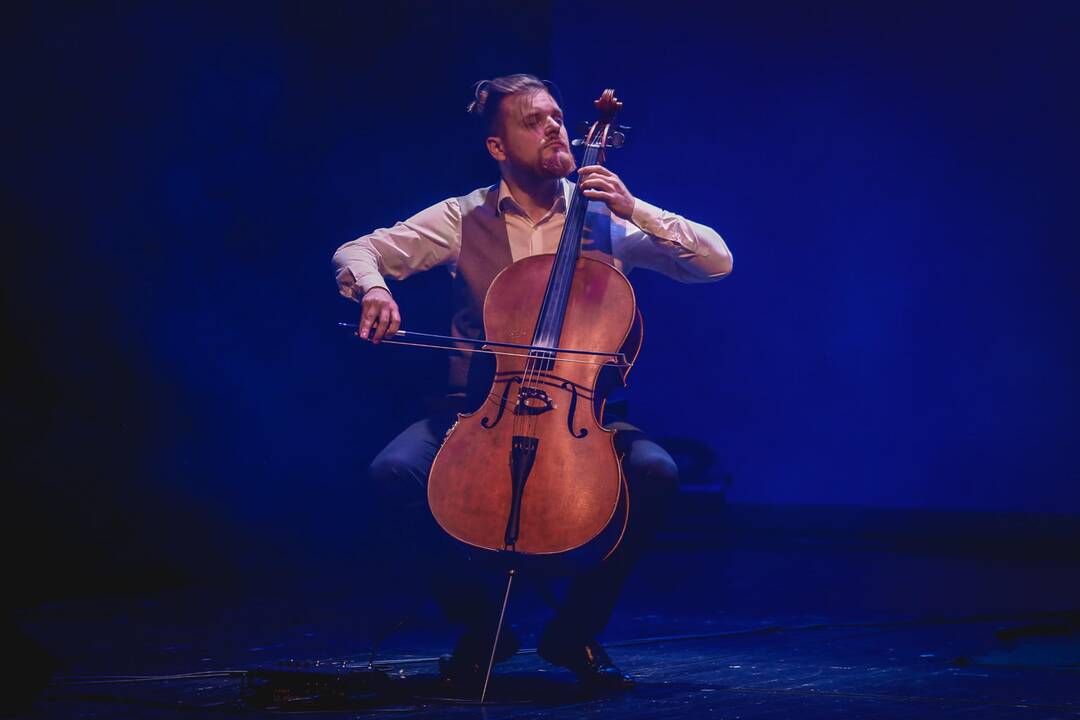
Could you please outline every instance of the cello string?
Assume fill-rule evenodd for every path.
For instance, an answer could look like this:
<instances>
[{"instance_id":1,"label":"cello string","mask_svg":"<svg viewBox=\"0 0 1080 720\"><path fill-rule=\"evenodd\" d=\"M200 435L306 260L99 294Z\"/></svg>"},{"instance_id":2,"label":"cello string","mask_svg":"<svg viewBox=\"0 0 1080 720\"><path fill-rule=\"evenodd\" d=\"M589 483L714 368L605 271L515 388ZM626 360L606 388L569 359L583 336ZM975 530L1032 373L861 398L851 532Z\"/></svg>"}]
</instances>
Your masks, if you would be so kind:
<instances>
[{"instance_id":1,"label":"cello string","mask_svg":"<svg viewBox=\"0 0 1080 720\"><path fill-rule=\"evenodd\" d=\"M550 280L545 290L545 296L541 304L537 326L532 345L539 346L550 345L550 307L549 302L553 297L552 288L557 280L554 275ZM519 403L524 403L526 390L535 389L534 385L539 381L542 370L542 361L538 359L547 355L543 349L530 350L528 361L523 370L521 388L519 395ZM515 416L515 433L519 435L531 435L536 423L530 414ZM553 271L559 267L560 247L555 254Z\"/></svg>"},{"instance_id":2,"label":"cello string","mask_svg":"<svg viewBox=\"0 0 1080 720\"><path fill-rule=\"evenodd\" d=\"M545 291L544 300L541 304L540 315L538 319L538 330L535 334L533 345L550 346L557 343L552 341L551 319L553 312L550 302L557 299L558 271L562 264L561 260L565 253L561 242L553 261L553 274ZM530 359L526 366L522 384L522 395L529 389L535 389L540 380L545 360L550 358L551 354L546 349L536 351L535 355L542 359L535 361ZM526 414L519 417L520 422L515 423L516 434L532 436L538 421L532 415ZM567 214L573 213L573 197ZM566 225L564 220L564 230L561 237L565 237ZM534 352L530 351L530 357L534 356Z\"/></svg>"},{"instance_id":3,"label":"cello string","mask_svg":"<svg viewBox=\"0 0 1080 720\"><path fill-rule=\"evenodd\" d=\"M566 257L570 249L560 243L555 260L555 274L552 279L549 296L549 300L553 299L557 301L555 308L542 308L549 311L541 319L541 331L538 335L538 341L549 346L558 346L558 340L554 337L555 329L553 325L555 316L565 314L565 300L563 296L567 283L567 274L566 269L569 264ZM563 227L572 230L578 223L578 219L581 214L582 207L580 191L575 188ZM542 352L546 360L554 360L556 353L546 350ZM543 367L537 367L535 371L540 372ZM589 152L587 147L586 152L586 163ZM566 229L561 237L566 238Z\"/></svg>"},{"instance_id":4,"label":"cello string","mask_svg":"<svg viewBox=\"0 0 1080 720\"><path fill-rule=\"evenodd\" d=\"M561 242L555 257L555 273L550 284L548 297L544 301L555 300L555 308L550 307L547 302L542 303L541 311L544 315L540 320L541 327L536 344L559 345L559 338L554 337L558 317L564 317L568 303L569 290L573 277L587 205L587 201L579 185L576 185L564 223L564 230L561 240L571 236L577 238L573 248ZM560 360L557 350L545 350L540 353L543 358L540 362L531 362L522 384L522 395L526 388L536 389L544 369L554 369L556 361ZM523 423L515 423L515 430L522 429L521 434L532 434L538 421L533 415L525 414ZM583 163L587 165L595 161L598 152L593 145L588 144L583 155Z\"/></svg>"},{"instance_id":5,"label":"cello string","mask_svg":"<svg viewBox=\"0 0 1080 720\"><path fill-rule=\"evenodd\" d=\"M555 337L557 318L564 318L568 305L570 287L572 283L578 252L583 222L587 209L587 202L579 185L575 187L564 223L563 239L570 237L576 238L576 243L564 245L561 243L556 258L555 276L552 281L551 293L556 302L554 311L545 319L547 323L542 340L554 348L559 345L559 338ZM594 148L590 143L586 147L583 157L583 164L587 165L594 161L596 153ZM556 348L545 353L549 369L554 369L555 363L560 360Z\"/></svg>"},{"instance_id":6,"label":"cello string","mask_svg":"<svg viewBox=\"0 0 1080 720\"><path fill-rule=\"evenodd\" d=\"M550 323L556 322L553 318L564 316L566 308L567 294L567 286L571 282L574 268L573 263L577 259L568 257L571 253L571 247L560 244L556 262L556 273L553 279L551 288L553 297L557 302L556 312L551 313L546 321L550 324L545 328L545 338L549 345L558 345L558 339L554 337L555 329ZM577 234L580 242L580 232L573 232L581 223L587 205L579 187L575 187L564 223L564 232L562 237L566 238L568 229L571 235ZM584 164L588 164L591 147L587 147L583 159Z\"/></svg>"},{"instance_id":7,"label":"cello string","mask_svg":"<svg viewBox=\"0 0 1080 720\"><path fill-rule=\"evenodd\" d=\"M577 183L564 224L564 231L561 239L567 237L567 228L577 241L572 246L560 243L555 260L556 268L545 301L541 307L540 330L534 344L559 345L558 338L554 338L556 317L564 317L568 304L570 286L572 282L577 259L580 254L580 242L589 201ZM553 369L556 361L560 360L557 350L545 350L538 353L542 359L537 362L531 359L527 362L519 396L519 402L527 389L533 389L534 384L538 382L545 365ZM599 158L599 146L595 138L601 136L599 123L595 122L583 155L583 165L595 164ZM525 415L526 421L521 423L515 422L515 429L534 429L537 421L530 415ZM553 312L546 301L556 299L557 311ZM608 122L602 127L606 133ZM572 253L574 258L567 257Z\"/></svg>"},{"instance_id":8,"label":"cello string","mask_svg":"<svg viewBox=\"0 0 1080 720\"><path fill-rule=\"evenodd\" d=\"M561 242L555 255L555 273L550 284L548 296L541 305L540 330L535 344L554 346L558 344L558 339L554 337L557 316L564 316L566 312L569 285L572 281L573 266L578 258L569 258L571 247ZM567 235L576 235L579 245L581 232L578 227L584 217L584 210L588 206L579 186L575 188L571 197L561 241L567 239ZM557 351L545 350L538 352L542 359L538 362L529 361L522 384L521 397L527 389L536 390L545 366L553 369L558 357ZM523 422L515 422L514 428L518 435L531 435L539 420L532 415L518 416ZM581 162L589 165L592 146L586 148ZM553 310L548 303L553 298L557 307Z\"/></svg>"}]
</instances>

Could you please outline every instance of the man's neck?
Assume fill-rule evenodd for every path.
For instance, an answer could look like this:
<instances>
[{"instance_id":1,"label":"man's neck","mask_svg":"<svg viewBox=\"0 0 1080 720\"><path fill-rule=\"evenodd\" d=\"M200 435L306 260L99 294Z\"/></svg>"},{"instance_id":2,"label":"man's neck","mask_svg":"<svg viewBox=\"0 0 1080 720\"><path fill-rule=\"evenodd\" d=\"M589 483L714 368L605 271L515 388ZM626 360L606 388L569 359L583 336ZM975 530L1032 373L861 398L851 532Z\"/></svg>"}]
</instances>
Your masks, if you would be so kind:
<instances>
[{"instance_id":1,"label":"man's neck","mask_svg":"<svg viewBox=\"0 0 1080 720\"><path fill-rule=\"evenodd\" d=\"M552 178L534 179L518 178L509 173L504 172L503 177L514 199L525 211L534 223L539 222L549 211L557 198L562 192L561 180Z\"/></svg>"}]
</instances>

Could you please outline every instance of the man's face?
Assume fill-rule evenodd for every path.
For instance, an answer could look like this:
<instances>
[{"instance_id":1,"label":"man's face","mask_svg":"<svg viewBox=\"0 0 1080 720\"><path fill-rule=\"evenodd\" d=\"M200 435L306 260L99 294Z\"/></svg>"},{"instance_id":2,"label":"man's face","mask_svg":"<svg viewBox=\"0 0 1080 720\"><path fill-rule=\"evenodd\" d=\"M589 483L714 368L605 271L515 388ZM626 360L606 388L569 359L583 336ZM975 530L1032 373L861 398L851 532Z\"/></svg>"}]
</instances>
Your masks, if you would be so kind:
<instances>
[{"instance_id":1,"label":"man's face","mask_svg":"<svg viewBox=\"0 0 1080 720\"><path fill-rule=\"evenodd\" d=\"M509 163L515 171L541 178L563 178L575 169L575 161L569 149L568 135L564 125L562 111L552 96L547 91L526 91L506 97L502 102L497 148L492 150L492 140L497 138L489 139L489 147L497 161Z\"/></svg>"}]
</instances>

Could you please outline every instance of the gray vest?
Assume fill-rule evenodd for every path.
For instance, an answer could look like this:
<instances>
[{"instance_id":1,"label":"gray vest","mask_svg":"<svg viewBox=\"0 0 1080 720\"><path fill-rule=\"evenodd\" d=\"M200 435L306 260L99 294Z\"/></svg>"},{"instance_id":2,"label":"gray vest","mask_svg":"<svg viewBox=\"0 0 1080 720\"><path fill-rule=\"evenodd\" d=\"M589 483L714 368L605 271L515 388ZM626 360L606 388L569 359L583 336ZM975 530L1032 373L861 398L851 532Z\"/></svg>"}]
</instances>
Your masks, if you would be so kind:
<instances>
[{"instance_id":1,"label":"gray vest","mask_svg":"<svg viewBox=\"0 0 1080 720\"><path fill-rule=\"evenodd\" d=\"M456 275L452 282L453 315L451 322L451 336L478 339L483 337L483 304L486 293L496 275L513 261L504 218L497 214L498 185L476 190L457 199L462 216L461 243ZM492 356L451 350L449 362L449 389L451 394L467 393L470 397L482 397L490 387L494 365ZM582 254L613 264L610 214L606 204L590 201L583 235Z\"/></svg>"}]
</instances>

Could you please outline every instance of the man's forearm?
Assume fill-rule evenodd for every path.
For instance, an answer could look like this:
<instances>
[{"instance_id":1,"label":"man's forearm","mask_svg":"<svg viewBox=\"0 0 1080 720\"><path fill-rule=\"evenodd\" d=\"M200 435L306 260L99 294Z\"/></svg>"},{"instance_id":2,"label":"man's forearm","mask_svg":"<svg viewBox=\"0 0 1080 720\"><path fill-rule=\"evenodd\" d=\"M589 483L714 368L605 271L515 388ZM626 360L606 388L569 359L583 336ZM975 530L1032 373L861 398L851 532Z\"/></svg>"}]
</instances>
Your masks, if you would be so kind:
<instances>
[{"instance_id":1,"label":"man's forearm","mask_svg":"<svg viewBox=\"0 0 1080 720\"><path fill-rule=\"evenodd\" d=\"M387 288L385 277L401 280L415 273L455 261L460 245L460 213L456 200L451 199L436 204L411 217L388 228L382 228L342 245L336 252L333 258L339 290L343 296L357 300L373 287Z\"/></svg>"},{"instance_id":2,"label":"man's forearm","mask_svg":"<svg viewBox=\"0 0 1080 720\"><path fill-rule=\"evenodd\" d=\"M718 279L730 273L733 267L733 257L722 237L713 229L652 205L640 199L636 199L631 222L627 232L624 260L637 267L648 267L685 282L700 282Z\"/></svg>"},{"instance_id":3,"label":"man's forearm","mask_svg":"<svg viewBox=\"0 0 1080 720\"><path fill-rule=\"evenodd\" d=\"M335 273L339 291L342 296L359 301L367 291L374 287L387 287L379 266L378 254L365 236L345 244L338 249L333 258Z\"/></svg>"}]
</instances>

